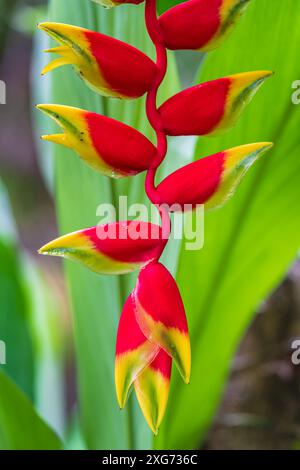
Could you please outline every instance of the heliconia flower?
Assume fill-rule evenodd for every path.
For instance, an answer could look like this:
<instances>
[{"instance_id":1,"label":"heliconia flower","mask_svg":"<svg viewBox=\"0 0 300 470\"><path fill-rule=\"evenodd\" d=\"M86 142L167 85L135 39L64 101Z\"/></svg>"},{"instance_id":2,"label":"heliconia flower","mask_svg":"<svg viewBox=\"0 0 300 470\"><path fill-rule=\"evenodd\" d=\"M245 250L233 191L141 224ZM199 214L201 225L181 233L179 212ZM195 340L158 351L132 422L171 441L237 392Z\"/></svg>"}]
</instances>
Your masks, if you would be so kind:
<instances>
[{"instance_id":1,"label":"heliconia flower","mask_svg":"<svg viewBox=\"0 0 300 470\"><path fill-rule=\"evenodd\" d=\"M212 209L221 206L233 195L236 188L243 177L255 161L274 145L269 142L264 142L239 146L201 159L185 166L166 177L158 186L156 190L156 198L155 202L158 204L169 204L171 212L193 208L201 204L205 204L205 209Z\"/></svg>"},{"instance_id":2,"label":"heliconia flower","mask_svg":"<svg viewBox=\"0 0 300 470\"><path fill-rule=\"evenodd\" d=\"M47 22L39 24L39 28L45 32L59 43L60 47L49 49L45 52L57 53L60 57L49 63L43 70L43 74L63 65L72 64L85 82L94 90L105 96L130 99L140 97L150 89L156 73L156 66L150 58L137 49L123 42L103 34L79 27L65 24Z\"/></svg>"},{"instance_id":3,"label":"heliconia flower","mask_svg":"<svg viewBox=\"0 0 300 470\"><path fill-rule=\"evenodd\" d=\"M191 358L190 344L187 321L183 304L178 288L175 281L167 269L161 263L151 263L142 270L139 275L136 287L133 294L137 321L144 335L151 341L156 343L172 357L182 377L187 384L190 380Z\"/></svg>"},{"instance_id":4,"label":"heliconia flower","mask_svg":"<svg viewBox=\"0 0 300 470\"><path fill-rule=\"evenodd\" d=\"M67 106L48 104L43 104L36 107L55 120L59 126L63 129L64 133L42 136L43 139L52 142L68 147L76 151L83 160L96 170L105 175L117 178L133 175L148 169L152 161L156 154L156 149L148 139L136 130L118 121L102 115Z\"/></svg>"},{"instance_id":5,"label":"heliconia flower","mask_svg":"<svg viewBox=\"0 0 300 470\"><path fill-rule=\"evenodd\" d=\"M162 119L162 123L166 133L173 136L182 135L205 135L215 133L221 130L226 130L230 128L235 124L245 107L251 100L259 88L268 77L273 73L269 71L256 71L237 74L218 79L200 84L187 89L175 95L166 101L159 109Z\"/></svg>"},{"instance_id":6,"label":"heliconia flower","mask_svg":"<svg viewBox=\"0 0 300 470\"><path fill-rule=\"evenodd\" d=\"M164 416L168 399L172 365L172 358L161 348L154 361L149 364L136 379L134 383L135 390L138 400L140 406L147 422L155 435L157 435L159 427Z\"/></svg>"},{"instance_id":7,"label":"heliconia flower","mask_svg":"<svg viewBox=\"0 0 300 470\"><path fill-rule=\"evenodd\" d=\"M159 19L166 47L172 50L185 49L208 51L216 48L229 33L245 10L248 5L250 0L189 0L178 5L166 11Z\"/></svg>"},{"instance_id":8,"label":"heliconia flower","mask_svg":"<svg viewBox=\"0 0 300 470\"><path fill-rule=\"evenodd\" d=\"M152 342L147 339L142 332L136 320L132 293L128 298L124 306L120 319L118 329L116 345L115 376L116 389L117 397L120 408L124 408L127 398L131 386L143 369L153 361L157 355L160 349L159 345Z\"/></svg>"},{"instance_id":9,"label":"heliconia flower","mask_svg":"<svg viewBox=\"0 0 300 470\"><path fill-rule=\"evenodd\" d=\"M105 274L124 274L140 268L159 258L166 242L163 238L161 228L157 225L139 221L127 221L121 222L105 224L72 233L58 238L42 247L39 251L40 254L58 256L78 261L92 270L98 273Z\"/></svg>"},{"instance_id":10,"label":"heliconia flower","mask_svg":"<svg viewBox=\"0 0 300 470\"><path fill-rule=\"evenodd\" d=\"M155 435L166 411L173 360L184 381L189 384L191 371L191 351L187 320L183 303L177 284L170 273L159 261L170 235L170 212L193 209L202 204L208 209L219 207L231 197L242 178L255 161L274 145L269 142L255 143L232 148L198 160L172 173L155 188L155 173L167 154L167 136L214 134L232 127L262 84L273 73L269 71L258 71L235 74L191 87L171 97L156 110L156 96L167 69L166 49L189 49L207 51L217 47L228 34L247 7L251 0L187 0L172 8L157 18L157 0L147 0L145 15L147 31L156 50L156 63L138 49L106 35L76 26L58 23L42 23L38 26L60 45L44 51L58 56L43 69L43 74L64 65L72 65L89 87L105 96L128 99L138 98L147 93L146 115L157 137L157 147L135 129L108 117L73 107L50 104L37 105L39 109L52 118L62 129L61 133L43 136L43 139L75 150L84 161L102 174L117 178L134 175L148 169L145 187L150 200L159 209L162 226L136 220L108 223L64 235L48 243L39 250L41 254L58 256L77 261L99 274L123 274L140 269L135 288L127 299L120 317L116 343L115 378L117 399L121 409L125 406L130 390L134 388L142 413ZM145 0L93 0L108 8L124 4L140 4Z\"/></svg>"},{"instance_id":11,"label":"heliconia flower","mask_svg":"<svg viewBox=\"0 0 300 470\"><path fill-rule=\"evenodd\" d=\"M108 8L114 7L123 4L129 4L127 3L134 4L139 4L143 2L145 0L93 0L93 1L102 5Z\"/></svg>"}]
</instances>

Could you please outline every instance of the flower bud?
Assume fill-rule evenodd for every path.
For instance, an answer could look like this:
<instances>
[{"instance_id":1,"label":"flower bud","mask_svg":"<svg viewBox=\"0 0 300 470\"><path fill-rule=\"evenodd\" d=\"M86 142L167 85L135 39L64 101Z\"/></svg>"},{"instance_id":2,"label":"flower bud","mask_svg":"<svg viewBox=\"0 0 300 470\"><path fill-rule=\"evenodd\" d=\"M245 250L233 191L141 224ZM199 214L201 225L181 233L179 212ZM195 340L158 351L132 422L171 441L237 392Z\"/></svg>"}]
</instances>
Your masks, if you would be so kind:
<instances>
[{"instance_id":1,"label":"flower bud","mask_svg":"<svg viewBox=\"0 0 300 470\"><path fill-rule=\"evenodd\" d=\"M142 332L136 320L132 295L130 295L127 300L122 311L119 323L117 336L116 347L115 374L115 378L117 397L120 408L124 408L128 395L131 386L145 367L151 363L157 355L160 349L158 345L148 340Z\"/></svg>"},{"instance_id":2,"label":"flower bud","mask_svg":"<svg viewBox=\"0 0 300 470\"><path fill-rule=\"evenodd\" d=\"M135 290L133 294L137 321L144 335L151 341L155 342L171 356L175 363L184 381L188 383L190 379L191 357L190 344L187 321L183 304L178 288L175 281L167 269L161 263L151 263L140 272Z\"/></svg>"}]
</instances>

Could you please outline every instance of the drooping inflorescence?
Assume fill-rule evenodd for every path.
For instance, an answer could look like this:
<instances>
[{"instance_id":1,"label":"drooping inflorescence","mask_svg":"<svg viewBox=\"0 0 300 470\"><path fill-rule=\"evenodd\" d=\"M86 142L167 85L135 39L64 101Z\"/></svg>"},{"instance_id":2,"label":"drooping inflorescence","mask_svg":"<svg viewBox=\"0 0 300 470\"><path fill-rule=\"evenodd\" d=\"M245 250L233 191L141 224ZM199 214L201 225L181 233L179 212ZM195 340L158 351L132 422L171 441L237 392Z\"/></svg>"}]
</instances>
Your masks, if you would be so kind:
<instances>
[{"instance_id":1,"label":"drooping inflorescence","mask_svg":"<svg viewBox=\"0 0 300 470\"><path fill-rule=\"evenodd\" d=\"M62 65L71 64L89 87L105 96L132 100L147 93L146 110L148 119L156 135L155 145L137 130L111 118L84 110L56 104L42 104L37 107L54 119L61 128L63 133L43 137L43 139L74 149L85 162L104 175L116 178L128 177L146 171L145 189L150 201L160 210L161 226L142 221L123 221L90 228L62 236L41 248L39 253L60 256L78 261L99 274L122 274L140 269L137 284L125 303L120 319L116 344L115 378L118 403L124 407L131 388L134 387L142 412L151 428L156 435L166 409L173 360L184 382L190 382L191 354L187 322L183 303L175 281L169 272L159 261L171 233L170 212L204 204L206 209L218 208L231 196L243 176L251 166L272 144L268 142L249 144L222 151L187 165L171 174L157 185L155 173L166 157L168 146L168 136L197 135L209 135L232 127L263 82L272 74L268 71L255 71L228 76L191 87L171 97L158 108L157 94L167 72L167 50L189 49L208 51L218 46L232 28L246 8L250 0L188 0L170 9L158 18L156 0L145 0L145 24L156 51L156 62L135 48L108 36L82 28L58 23L43 23L38 26L60 44L46 52L60 56L43 69L43 74ZM138 4L144 0L94 0L108 8L127 3Z\"/></svg>"}]
</instances>

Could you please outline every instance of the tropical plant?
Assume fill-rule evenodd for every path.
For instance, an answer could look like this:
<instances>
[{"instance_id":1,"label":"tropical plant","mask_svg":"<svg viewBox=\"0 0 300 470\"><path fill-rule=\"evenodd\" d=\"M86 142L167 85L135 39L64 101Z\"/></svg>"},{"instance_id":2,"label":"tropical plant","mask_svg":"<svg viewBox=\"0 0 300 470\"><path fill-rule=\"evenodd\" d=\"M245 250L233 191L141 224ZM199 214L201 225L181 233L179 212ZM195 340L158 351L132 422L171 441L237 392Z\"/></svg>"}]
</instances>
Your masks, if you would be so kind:
<instances>
[{"instance_id":1,"label":"tropical plant","mask_svg":"<svg viewBox=\"0 0 300 470\"><path fill-rule=\"evenodd\" d=\"M39 25L60 45L46 51L60 56L45 67L43 74L63 65L72 64L86 83L94 90L105 96L126 99L139 98L147 92L146 109L147 118L156 135L156 147L138 131L108 117L73 107L58 105L40 105L39 108L55 120L63 129L64 133L48 135L45 139L75 150L92 167L107 176L119 178L147 171L145 190L150 200L159 210L162 223L161 228L142 221L129 221L115 222L71 233L45 245L39 252L77 260L99 274L122 274L141 269L136 286L128 298L120 319L117 341L116 372L117 397L121 408L125 404L130 388L134 385L140 406L149 425L155 434L162 420L167 402L172 359L187 383L190 376L190 348L184 309L175 281L159 260L170 236L170 212L184 211L204 204L207 209L219 207L231 196L243 176L250 167L272 144L267 142L244 145L203 158L172 173L156 187L155 182L156 173L167 154L167 136L206 135L229 129L236 123L242 111L271 72L259 71L231 75L194 86L176 94L157 107L157 95L167 71L167 49L193 49L206 51L218 46L245 9L248 0L213 1L191 0L168 10L158 19L156 9L156 0L146 0L145 17L147 30L156 50L156 63L137 49L111 37L82 27L50 22ZM140 1L97 1L110 7L123 3L143 3ZM132 445L132 417L129 417L130 444Z\"/></svg>"},{"instance_id":2,"label":"tropical plant","mask_svg":"<svg viewBox=\"0 0 300 470\"><path fill-rule=\"evenodd\" d=\"M300 216L299 153L299 109L291 100L294 81L299 79L298 46L300 39L300 11L296 9L294 0L252 0L246 13L223 46L209 53L186 54L201 67L189 90L180 91L177 64L183 60L176 47L201 48L205 26L194 36L192 26L185 35L169 33L162 42L167 46L168 69L158 92L157 104L164 119L162 140L168 132L168 153L159 168L151 167L157 153L155 138L156 120L151 119L157 108L150 106L150 124L145 113L145 97L132 100L107 99L95 94L66 67L34 82L34 92L43 97L43 102L64 103L39 106L63 127L63 133L44 138L64 145L42 147L41 158L49 159L48 149L53 152L54 177L53 185L61 234L96 225L96 206L110 201L117 207L119 196L128 196L129 203L140 202L151 205L145 191L145 170L151 184L146 191L156 206L165 201L182 210L186 202L210 204L223 202L223 189L236 182L229 171L220 174L221 163L232 163L246 152L260 150L260 145L242 143L268 139L276 143L271 157L259 159L232 199L220 210L207 212L205 218L205 245L202 251L187 251L184 244L172 239L145 240L145 244L127 239L122 241L135 257L130 259L130 268L145 263L137 284L136 274L101 276L70 262L65 265L73 314L78 378L78 407L65 418L62 347L66 338L53 306L54 292L42 280L34 262L20 248L3 188L0 187L0 283L1 287L0 346L3 360L3 343L7 342L7 364L0 364L0 449L82 449L149 448L168 449L201 447L214 417L234 353L259 304L264 301L283 278L299 251ZM164 418L155 440L145 422L134 395L129 396L124 411L119 412L113 374L116 337L119 323L119 340L126 346L134 331L149 353L146 365L138 354L132 354L134 367L143 369L133 383L138 395L147 390L140 403L154 432L162 417L167 398L168 380L164 382L164 395L158 393L151 358L154 349L167 350L156 326L151 325L151 342L141 309L133 316L132 302L141 304L150 314L177 299L176 309L185 323L182 305L174 279L177 283L187 312L193 359L190 385L183 387L180 375L174 371ZM139 52L131 52L140 58L149 72L147 77L139 67L134 80L142 89L147 81L153 93L150 77L157 76L153 45L144 23L144 2L106 10L90 0L50 0L49 20L75 24L105 35L113 36L138 48ZM213 97L201 107L198 93L209 94L213 88L234 83L238 87L252 78L254 82L269 74L244 71L271 69L276 73L230 132L206 138L204 112L214 103ZM147 8L151 9L151 24L165 24L165 33L176 27L184 28L186 19L183 13L201 1L158 0L159 19L154 14L154 0L147 0ZM130 256L116 240L103 240L102 248L123 258L105 266L110 270L124 268L124 256ZM72 120L84 133L88 122L98 131L83 145L65 121ZM103 259L92 245L90 253L83 244L84 263L103 269ZM100 159L94 141L104 155L109 136L117 147L106 166ZM128 387L121 379L129 370L119 362L119 399L125 400ZM94 234L93 229L62 237L64 241L84 240ZM235 4L230 0L207 0L203 4L215 6ZM149 383L153 384L158 403L147 402ZM95 172L95 169L119 177L117 181ZM170 219L168 215L160 226L168 232ZM137 228L145 225L140 220L126 224ZM184 360L183 375L188 376L189 362ZM152 187L155 169L160 185ZM73 61L74 55L66 56L58 63ZM201 134L200 138L176 136L182 134ZM150 34L163 55L162 43ZM72 157L75 147L84 161ZM126 76L127 84L133 94L137 92ZM181 13L182 23L176 23L176 11ZM35 39L39 50L44 36ZM229 99L226 110L230 114L233 110ZM164 250L159 264L156 260L163 246ZM222 186L212 178L222 176ZM232 170L243 170L243 158L240 165ZM136 176L123 179L127 172ZM55 50L67 54L68 48ZM96 140L100 131L104 139ZM200 21L201 17L193 16L192 20ZM130 329L128 315L133 322Z\"/></svg>"}]
</instances>

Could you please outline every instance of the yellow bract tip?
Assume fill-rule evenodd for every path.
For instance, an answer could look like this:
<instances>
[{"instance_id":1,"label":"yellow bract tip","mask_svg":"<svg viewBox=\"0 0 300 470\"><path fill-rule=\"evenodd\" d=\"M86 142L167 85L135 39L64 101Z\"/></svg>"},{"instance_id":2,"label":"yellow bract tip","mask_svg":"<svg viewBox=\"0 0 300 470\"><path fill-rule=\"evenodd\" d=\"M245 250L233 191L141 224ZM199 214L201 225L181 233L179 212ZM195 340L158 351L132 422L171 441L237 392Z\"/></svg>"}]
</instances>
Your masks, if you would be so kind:
<instances>
[{"instance_id":1,"label":"yellow bract tip","mask_svg":"<svg viewBox=\"0 0 300 470\"><path fill-rule=\"evenodd\" d=\"M152 370L151 366L144 370L134 383L136 395L143 414L150 428L155 436L157 435L166 410L169 392L169 379L163 377L159 371Z\"/></svg>"},{"instance_id":2,"label":"yellow bract tip","mask_svg":"<svg viewBox=\"0 0 300 470\"><path fill-rule=\"evenodd\" d=\"M230 149L225 152L226 154L225 165L226 169L234 168L237 164L245 159L250 158L255 159L260 156L271 148L275 145L271 142L258 142L260 143L255 143L243 145Z\"/></svg>"},{"instance_id":3,"label":"yellow bract tip","mask_svg":"<svg viewBox=\"0 0 300 470\"><path fill-rule=\"evenodd\" d=\"M76 39L75 43L76 42L80 41L80 33L87 31L85 28L80 27L63 23L51 22L45 22L38 24L38 29L43 31L50 35L54 39L63 45L68 45L68 41L72 38Z\"/></svg>"},{"instance_id":4,"label":"yellow bract tip","mask_svg":"<svg viewBox=\"0 0 300 470\"><path fill-rule=\"evenodd\" d=\"M259 81L264 80L272 76L273 72L272 71L264 70L260 70L258 71L244 72L232 75L227 78L234 80L233 81L233 82L237 82L239 86L239 87L243 88L248 86L253 83L255 83Z\"/></svg>"},{"instance_id":5,"label":"yellow bract tip","mask_svg":"<svg viewBox=\"0 0 300 470\"><path fill-rule=\"evenodd\" d=\"M74 232L69 234L62 236L48 243L39 249L39 253L45 255L61 256L65 256L66 252L75 250L86 249L90 246L90 244L86 237L79 232Z\"/></svg>"},{"instance_id":6,"label":"yellow bract tip","mask_svg":"<svg viewBox=\"0 0 300 470\"><path fill-rule=\"evenodd\" d=\"M44 142L45 141L57 144L62 145L69 148L73 148L72 144L66 134L61 133L59 134L42 135L41 138Z\"/></svg>"},{"instance_id":7,"label":"yellow bract tip","mask_svg":"<svg viewBox=\"0 0 300 470\"><path fill-rule=\"evenodd\" d=\"M41 76L45 75L51 71L55 70L55 69L65 65L71 65L74 63L69 59L68 59L61 57L62 58L58 58L52 61L42 69Z\"/></svg>"}]
</instances>

